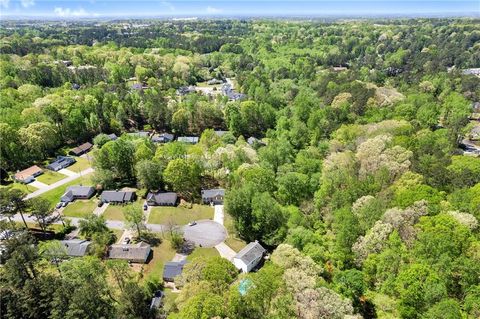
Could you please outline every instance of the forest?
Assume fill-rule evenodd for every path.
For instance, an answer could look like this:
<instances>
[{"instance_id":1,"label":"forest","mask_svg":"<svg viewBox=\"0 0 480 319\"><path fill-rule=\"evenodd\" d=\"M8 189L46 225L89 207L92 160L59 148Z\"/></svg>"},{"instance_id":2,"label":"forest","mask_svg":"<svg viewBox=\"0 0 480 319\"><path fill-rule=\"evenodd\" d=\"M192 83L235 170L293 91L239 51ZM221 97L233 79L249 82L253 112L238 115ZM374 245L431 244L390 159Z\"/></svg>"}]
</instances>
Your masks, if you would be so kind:
<instances>
[{"instance_id":1,"label":"forest","mask_svg":"<svg viewBox=\"0 0 480 319\"><path fill-rule=\"evenodd\" d=\"M20 213L35 215L41 228L46 229L45 216L53 212L43 200L21 200L25 195L12 186L11 175L32 165L42 165L82 143L93 142L92 185L102 189L136 188L143 198L152 190L174 191L187 203L199 203L201 189L220 187L226 190L224 210L232 219L236 235L245 242L260 241L270 257L258 271L241 275L226 258L202 256L190 261L176 282L181 291L158 311L149 310L151 296L162 284L162 278L143 278L126 264L104 260L102 252L113 236L102 218L90 218L81 227L81 233L95 242L95 254L58 262L54 241L43 240L24 234L1 241L0 310L1 318L75 318L268 319L313 318L355 319L366 318L459 319L480 317L480 156L466 156L462 147L465 139L480 148L480 138L471 138L480 121L472 118L475 103L480 101L480 77L463 71L480 67L480 21L474 19L316 20L222 20L129 20L69 22L3 21L0 30L0 163L2 183L0 229L12 229L11 217ZM199 86L213 79L233 79L236 89L246 96L234 101L223 94L179 93L180 87ZM200 137L195 146L179 142L161 144L131 134L142 131ZM239 285L249 281L247 293L239 293ZM107 136L112 133L120 138L112 141Z\"/></svg>"}]
</instances>

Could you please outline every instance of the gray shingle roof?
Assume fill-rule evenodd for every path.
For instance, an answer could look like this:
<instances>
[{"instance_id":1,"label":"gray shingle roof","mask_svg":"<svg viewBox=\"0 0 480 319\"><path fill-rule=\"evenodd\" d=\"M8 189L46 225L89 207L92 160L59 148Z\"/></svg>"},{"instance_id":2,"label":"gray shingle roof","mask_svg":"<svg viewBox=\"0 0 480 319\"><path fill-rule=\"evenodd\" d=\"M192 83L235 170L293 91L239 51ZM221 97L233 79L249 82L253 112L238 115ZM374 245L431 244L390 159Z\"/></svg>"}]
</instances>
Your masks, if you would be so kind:
<instances>
[{"instance_id":1,"label":"gray shingle roof","mask_svg":"<svg viewBox=\"0 0 480 319\"><path fill-rule=\"evenodd\" d=\"M173 192L163 192L152 193L152 192L147 195L147 199L148 203L153 202L157 204L168 204L175 205L177 201L177 194Z\"/></svg>"},{"instance_id":2,"label":"gray shingle roof","mask_svg":"<svg viewBox=\"0 0 480 319\"><path fill-rule=\"evenodd\" d=\"M109 134L107 135L110 140L115 140L119 137L115 136L117 135L113 133L111 134Z\"/></svg>"},{"instance_id":3,"label":"gray shingle roof","mask_svg":"<svg viewBox=\"0 0 480 319\"><path fill-rule=\"evenodd\" d=\"M101 195L101 200L104 202L127 202L132 200L133 198L135 193L131 191L103 191Z\"/></svg>"},{"instance_id":4,"label":"gray shingle roof","mask_svg":"<svg viewBox=\"0 0 480 319\"><path fill-rule=\"evenodd\" d=\"M181 142L194 144L198 143L199 139L199 137L193 136L182 136L177 138L177 141Z\"/></svg>"},{"instance_id":5,"label":"gray shingle roof","mask_svg":"<svg viewBox=\"0 0 480 319\"><path fill-rule=\"evenodd\" d=\"M257 241L253 242L251 242L239 252L238 252L234 258L236 258L242 260L245 264L249 264L256 259L262 256L266 251Z\"/></svg>"},{"instance_id":6,"label":"gray shingle roof","mask_svg":"<svg viewBox=\"0 0 480 319\"><path fill-rule=\"evenodd\" d=\"M73 196L78 197L82 197L89 196L94 193L94 188L90 186L81 186L77 185L75 186L71 186L67 189L67 193L69 191L71 191Z\"/></svg>"},{"instance_id":7,"label":"gray shingle roof","mask_svg":"<svg viewBox=\"0 0 480 319\"><path fill-rule=\"evenodd\" d=\"M58 156L56 160L50 163L47 167L48 168L54 171L58 171L59 170L67 167L71 165L77 161L74 158L66 156Z\"/></svg>"},{"instance_id":8,"label":"gray shingle roof","mask_svg":"<svg viewBox=\"0 0 480 319\"><path fill-rule=\"evenodd\" d=\"M88 251L88 249L91 244L91 242L86 240L78 239L74 239L70 240L65 240L61 241L61 242L66 249L67 253L67 255L74 257L81 257L86 255Z\"/></svg>"},{"instance_id":9,"label":"gray shingle roof","mask_svg":"<svg viewBox=\"0 0 480 319\"><path fill-rule=\"evenodd\" d=\"M223 189L206 189L208 190L203 190L201 191L202 195L202 198L213 198L218 196L222 196L222 198L225 194L225 190Z\"/></svg>"},{"instance_id":10,"label":"gray shingle roof","mask_svg":"<svg viewBox=\"0 0 480 319\"><path fill-rule=\"evenodd\" d=\"M166 143L174 140L174 135L169 133L164 133L160 134L156 134L152 137L152 141L154 142L161 143Z\"/></svg>"},{"instance_id":11,"label":"gray shingle roof","mask_svg":"<svg viewBox=\"0 0 480 319\"><path fill-rule=\"evenodd\" d=\"M172 280L183 272L183 268L186 262L187 261L181 261L179 262L169 262L165 263L163 271L163 278L168 280Z\"/></svg>"},{"instance_id":12,"label":"gray shingle roof","mask_svg":"<svg viewBox=\"0 0 480 319\"><path fill-rule=\"evenodd\" d=\"M150 253L151 249L151 245L141 242L137 244L129 244L125 245L121 244L114 244L109 247L109 258L114 259L119 259L126 260L134 262L146 262Z\"/></svg>"}]
</instances>

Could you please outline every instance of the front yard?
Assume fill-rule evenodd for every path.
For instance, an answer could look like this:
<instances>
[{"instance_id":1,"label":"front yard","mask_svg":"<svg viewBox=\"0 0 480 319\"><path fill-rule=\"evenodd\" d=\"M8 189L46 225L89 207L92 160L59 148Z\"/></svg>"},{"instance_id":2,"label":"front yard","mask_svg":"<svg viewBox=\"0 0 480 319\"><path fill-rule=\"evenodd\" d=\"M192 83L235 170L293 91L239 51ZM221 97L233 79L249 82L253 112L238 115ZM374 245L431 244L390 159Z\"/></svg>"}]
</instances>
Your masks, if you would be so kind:
<instances>
[{"instance_id":1,"label":"front yard","mask_svg":"<svg viewBox=\"0 0 480 319\"><path fill-rule=\"evenodd\" d=\"M85 158L81 157L74 157L76 161L77 162L65 169L67 169L76 173L78 173L82 171L91 167L91 163Z\"/></svg>"},{"instance_id":2,"label":"front yard","mask_svg":"<svg viewBox=\"0 0 480 319\"><path fill-rule=\"evenodd\" d=\"M116 205L114 205L110 204L103 214L104 218L107 220L116 220L123 221L125 220L124 215L124 213L123 213L126 206Z\"/></svg>"},{"instance_id":3,"label":"front yard","mask_svg":"<svg viewBox=\"0 0 480 319\"><path fill-rule=\"evenodd\" d=\"M88 200L75 200L74 202L70 203L65 207L63 211L63 215L67 217L73 217L84 218L89 215L93 213L93 212L97 206L97 201L92 199Z\"/></svg>"},{"instance_id":4,"label":"front yard","mask_svg":"<svg viewBox=\"0 0 480 319\"><path fill-rule=\"evenodd\" d=\"M37 179L36 180L40 182L45 184L50 185L67 177L66 175L56 172L48 170L44 170L44 173L35 178Z\"/></svg>"},{"instance_id":5,"label":"front yard","mask_svg":"<svg viewBox=\"0 0 480 319\"><path fill-rule=\"evenodd\" d=\"M153 224L162 224L166 225L170 224L177 225L183 225L187 224L192 221L196 220L209 219L213 219L214 213L213 207L206 205L200 205L194 204L192 209L181 207L153 207L149 216L148 223Z\"/></svg>"},{"instance_id":6,"label":"front yard","mask_svg":"<svg viewBox=\"0 0 480 319\"><path fill-rule=\"evenodd\" d=\"M27 194L31 193L39 189L31 185L27 184L20 183L16 182L14 182L10 184L5 186L1 186L1 188L5 188L18 189L22 191Z\"/></svg>"},{"instance_id":7,"label":"front yard","mask_svg":"<svg viewBox=\"0 0 480 319\"><path fill-rule=\"evenodd\" d=\"M51 190L40 195L40 197L47 199L50 203L52 208L53 207L59 202L61 196L65 193L66 189L70 186L76 185L80 185L89 186L94 184L91 180L92 174L87 174L89 175L84 175L70 182L58 187Z\"/></svg>"},{"instance_id":8,"label":"front yard","mask_svg":"<svg viewBox=\"0 0 480 319\"><path fill-rule=\"evenodd\" d=\"M216 257L220 256L218 252L215 248L208 248L200 247L196 247L193 252L189 255L188 254L187 260L190 261L197 257L203 257L207 258Z\"/></svg>"}]
</instances>

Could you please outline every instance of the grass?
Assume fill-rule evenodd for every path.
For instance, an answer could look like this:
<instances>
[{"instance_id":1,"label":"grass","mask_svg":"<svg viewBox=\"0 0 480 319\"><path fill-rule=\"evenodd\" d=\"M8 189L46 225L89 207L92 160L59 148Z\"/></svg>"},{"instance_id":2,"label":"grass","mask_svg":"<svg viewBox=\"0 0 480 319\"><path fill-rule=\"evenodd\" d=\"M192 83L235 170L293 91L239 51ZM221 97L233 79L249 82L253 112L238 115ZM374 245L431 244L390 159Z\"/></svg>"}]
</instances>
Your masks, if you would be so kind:
<instances>
[{"instance_id":1,"label":"grass","mask_svg":"<svg viewBox=\"0 0 480 319\"><path fill-rule=\"evenodd\" d=\"M189 256L188 254L187 260L192 260L197 257L204 257L208 258L220 256L218 252L215 248L210 248L198 247L194 249L194 250Z\"/></svg>"},{"instance_id":2,"label":"grass","mask_svg":"<svg viewBox=\"0 0 480 319\"><path fill-rule=\"evenodd\" d=\"M45 170L43 174L37 177L36 176L36 180L45 184L50 185L67 177L66 175L56 172L48 170Z\"/></svg>"},{"instance_id":3,"label":"grass","mask_svg":"<svg viewBox=\"0 0 480 319\"><path fill-rule=\"evenodd\" d=\"M63 185L42 194L42 195L39 196L46 199L50 202L52 208L53 207L59 202L61 196L65 193L66 189L70 186L77 185L88 185L86 186L93 185L93 184L91 180L92 174L87 174L89 175L85 175Z\"/></svg>"},{"instance_id":4,"label":"grass","mask_svg":"<svg viewBox=\"0 0 480 319\"><path fill-rule=\"evenodd\" d=\"M192 221L196 220L209 219L213 219L214 211L212 207L205 205L195 205L190 209L182 207L156 207L152 208L149 218L148 222L154 224L167 224L184 225Z\"/></svg>"},{"instance_id":5,"label":"grass","mask_svg":"<svg viewBox=\"0 0 480 319\"><path fill-rule=\"evenodd\" d=\"M92 214L97 205L96 201L95 201L91 199L89 200L75 200L74 202L70 203L65 207L63 211L63 215L69 217L73 217L84 218L89 215Z\"/></svg>"},{"instance_id":6,"label":"grass","mask_svg":"<svg viewBox=\"0 0 480 319\"><path fill-rule=\"evenodd\" d=\"M76 163L68 167L67 168L67 169L76 173L80 173L79 172L89 168L92 166L86 158L79 157L75 157Z\"/></svg>"},{"instance_id":7,"label":"grass","mask_svg":"<svg viewBox=\"0 0 480 319\"><path fill-rule=\"evenodd\" d=\"M144 265L144 278L154 277L162 281L163 271L164 264L172 259L175 255L175 250L171 246L171 242L165 239L162 239L162 243L156 247L152 247L153 253L153 257L148 264Z\"/></svg>"},{"instance_id":8,"label":"grass","mask_svg":"<svg viewBox=\"0 0 480 319\"><path fill-rule=\"evenodd\" d=\"M111 231L115 234L116 238L117 243L118 241L121 237L124 231L125 230L115 229L111 229Z\"/></svg>"},{"instance_id":9,"label":"grass","mask_svg":"<svg viewBox=\"0 0 480 319\"><path fill-rule=\"evenodd\" d=\"M226 244L235 251L238 252L247 245L247 243L241 239L238 235L237 231L235 230L233 218L227 213L225 213L224 216L224 225L227 230L228 236L226 240L225 241Z\"/></svg>"},{"instance_id":10,"label":"grass","mask_svg":"<svg viewBox=\"0 0 480 319\"><path fill-rule=\"evenodd\" d=\"M116 220L123 221L125 220L123 211L124 213L125 206L118 205L114 205L110 204L103 214L106 220Z\"/></svg>"},{"instance_id":11,"label":"grass","mask_svg":"<svg viewBox=\"0 0 480 319\"><path fill-rule=\"evenodd\" d=\"M55 232L59 232L63 229L63 225L61 224L52 224L47 227L47 230L51 230ZM37 223L31 222L27 222L28 229L29 228L37 229L41 229L39 225ZM24 225L23 221L16 221L15 224L17 228L23 228L24 226Z\"/></svg>"},{"instance_id":12,"label":"grass","mask_svg":"<svg viewBox=\"0 0 480 319\"><path fill-rule=\"evenodd\" d=\"M38 190L37 188L31 185L14 182L8 185L2 186L0 187L2 188L6 188L17 189L21 190L25 193L28 194Z\"/></svg>"}]
</instances>

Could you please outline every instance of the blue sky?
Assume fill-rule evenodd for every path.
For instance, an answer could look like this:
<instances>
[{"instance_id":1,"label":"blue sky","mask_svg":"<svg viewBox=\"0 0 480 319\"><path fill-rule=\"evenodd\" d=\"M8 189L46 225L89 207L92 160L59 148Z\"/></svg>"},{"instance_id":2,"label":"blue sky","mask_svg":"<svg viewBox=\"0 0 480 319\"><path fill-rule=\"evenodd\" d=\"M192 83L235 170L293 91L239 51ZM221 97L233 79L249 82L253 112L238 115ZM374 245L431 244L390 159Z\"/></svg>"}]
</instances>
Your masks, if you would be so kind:
<instances>
[{"instance_id":1,"label":"blue sky","mask_svg":"<svg viewBox=\"0 0 480 319\"><path fill-rule=\"evenodd\" d=\"M175 0L168 1L158 0L85 0L81 1L67 0L0 0L0 14L3 18L17 16L55 18L65 18L136 17L183 17L187 16L208 17L261 16L318 16L347 15L351 16L406 15L428 16L437 15L468 15L480 16L480 0L455 1L447 0L426 1L408 0L372 0L368 1L360 0L343 1L321 0L282 1L264 0L257 1L249 0L205 0L189 1Z\"/></svg>"}]
</instances>

